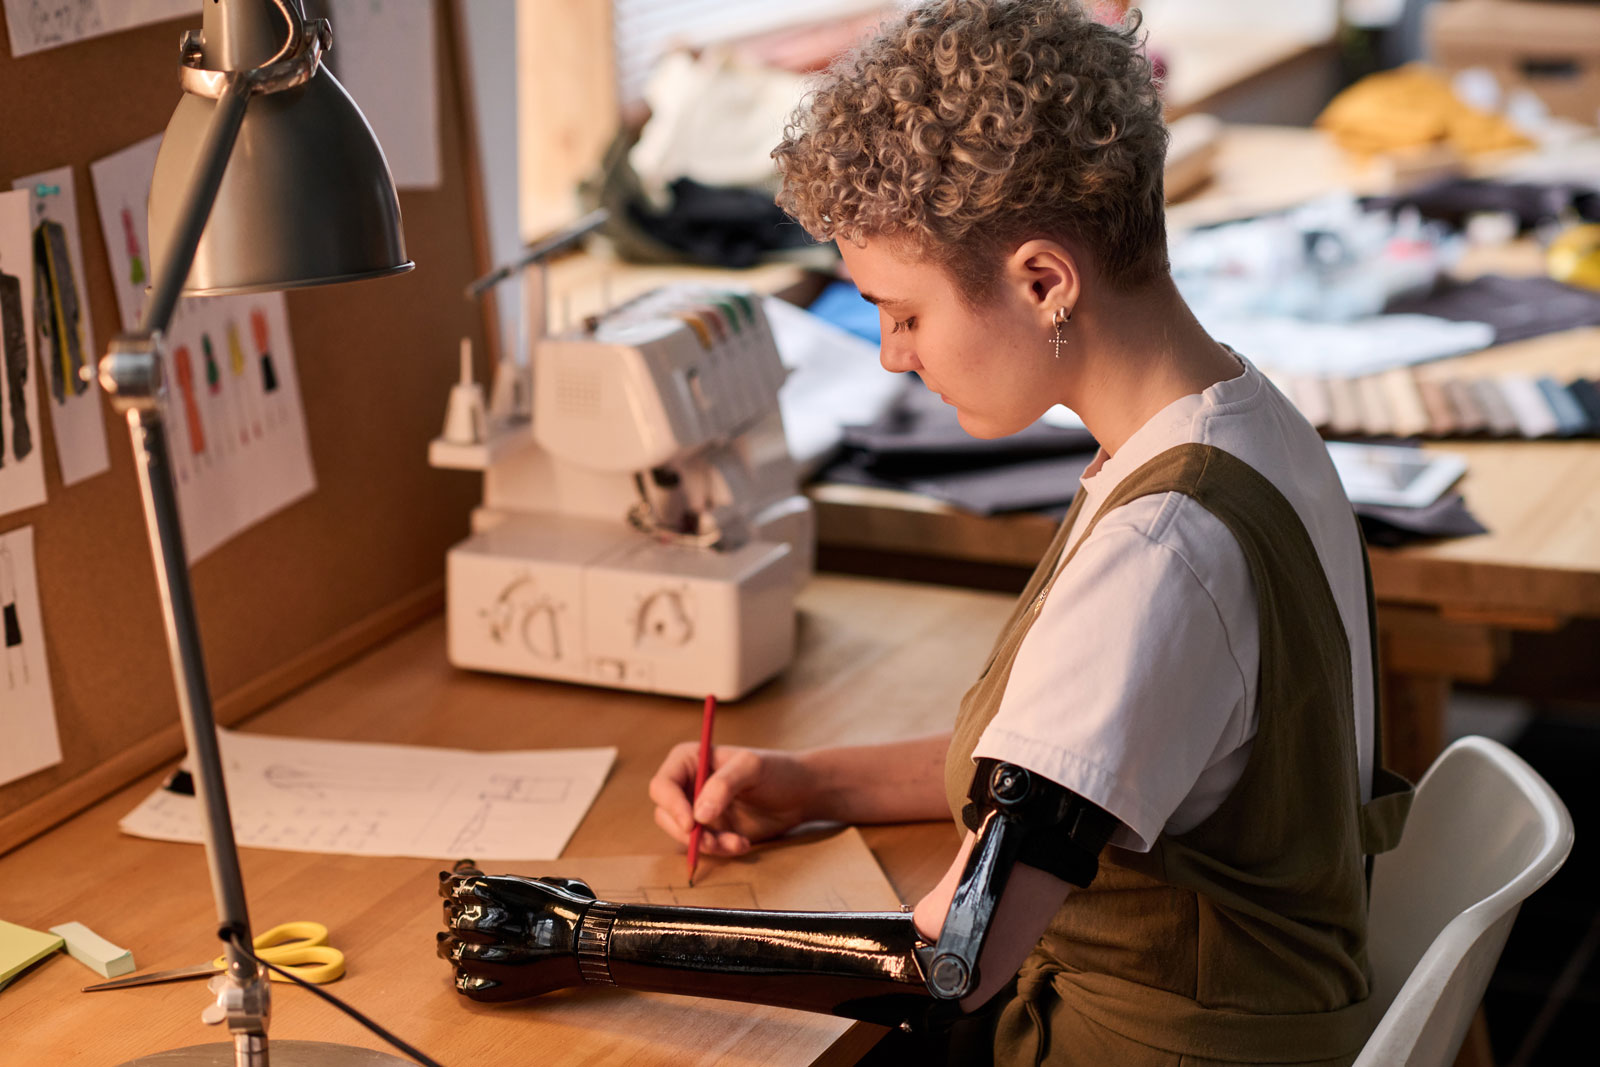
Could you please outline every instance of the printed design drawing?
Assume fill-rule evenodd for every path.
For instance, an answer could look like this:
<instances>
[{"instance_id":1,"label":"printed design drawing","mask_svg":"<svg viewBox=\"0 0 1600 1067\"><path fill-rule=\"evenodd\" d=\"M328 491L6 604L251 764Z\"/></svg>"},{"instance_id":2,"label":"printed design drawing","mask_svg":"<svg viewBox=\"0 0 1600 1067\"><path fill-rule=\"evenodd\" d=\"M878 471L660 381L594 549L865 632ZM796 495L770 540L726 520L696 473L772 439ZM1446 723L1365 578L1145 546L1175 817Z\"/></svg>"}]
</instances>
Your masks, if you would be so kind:
<instances>
[{"instance_id":1,"label":"printed design drawing","mask_svg":"<svg viewBox=\"0 0 1600 1067\"><path fill-rule=\"evenodd\" d=\"M48 368L50 393L57 404L64 404L68 398L83 394L89 387L85 376L85 362L80 300L68 253L66 231L60 223L45 219L35 228L34 239L35 277L35 327L40 346L41 362Z\"/></svg>"},{"instance_id":2,"label":"printed design drawing","mask_svg":"<svg viewBox=\"0 0 1600 1067\"><path fill-rule=\"evenodd\" d=\"M519 775L491 774L479 795L480 803L450 843L450 853L465 853L474 851L474 844L492 820L511 815L518 821L536 817L536 813L526 810L532 807L561 804L566 801L572 786L571 779ZM503 809L503 805L517 805L509 812Z\"/></svg>"},{"instance_id":3,"label":"printed design drawing","mask_svg":"<svg viewBox=\"0 0 1600 1067\"><path fill-rule=\"evenodd\" d=\"M29 352L26 341L20 278L0 270L0 345L3 349L3 359L11 427L12 459L24 459L32 450L32 432L28 419L26 390L28 377ZM4 417L0 417L0 460L3 460Z\"/></svg>"},{"instance_id":4,"label":"printed design drawing","mask_svg":"<svg viewBox=\"0 0 1600 1067\"><path fill-rule=\"evenodd\" d=\"M27 685L30 681L26 649L20 622L14 564L10 549L0 541L0 623L3 627L3 632L8 688L15 689L19 684Z\"/></svg>"},{"instance_id":5,"label":"printed design drawing","mask_svg":"<svg viewBox=\"0 0 1600 1067\"><path fill-rule=\"evenodd\" d=\"M103 28L99 0L31 0L29 11L29 27L36 45L41 47L71 42L101 32Z\"/></svg>"}]
</instances>

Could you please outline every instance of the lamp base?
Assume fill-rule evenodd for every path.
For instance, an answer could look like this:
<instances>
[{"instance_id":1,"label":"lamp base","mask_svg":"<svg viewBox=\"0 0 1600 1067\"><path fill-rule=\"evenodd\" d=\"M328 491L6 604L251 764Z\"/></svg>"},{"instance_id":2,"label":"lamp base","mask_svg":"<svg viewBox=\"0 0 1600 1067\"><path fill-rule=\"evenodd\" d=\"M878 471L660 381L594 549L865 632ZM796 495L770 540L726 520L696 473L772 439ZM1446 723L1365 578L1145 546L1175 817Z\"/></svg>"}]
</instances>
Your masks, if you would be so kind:
<instances>
[{"instance_id":1,"label":"lamp base","mask_svg":"<svg viewBox=\"0 0 1600 1067\"><path fill-rule=\"evenodd\" d=\"M333 1043L287 1040L272 1040L268 1047L270 1062L278 1067L391 1067L395 1065L415 1066L412 1061L381 1051ZM160 1052L123 1063L120 1067L231 1067L235 1062L235 1051L232 1043L210 1043Z\"/></svg>"}]
</instances>

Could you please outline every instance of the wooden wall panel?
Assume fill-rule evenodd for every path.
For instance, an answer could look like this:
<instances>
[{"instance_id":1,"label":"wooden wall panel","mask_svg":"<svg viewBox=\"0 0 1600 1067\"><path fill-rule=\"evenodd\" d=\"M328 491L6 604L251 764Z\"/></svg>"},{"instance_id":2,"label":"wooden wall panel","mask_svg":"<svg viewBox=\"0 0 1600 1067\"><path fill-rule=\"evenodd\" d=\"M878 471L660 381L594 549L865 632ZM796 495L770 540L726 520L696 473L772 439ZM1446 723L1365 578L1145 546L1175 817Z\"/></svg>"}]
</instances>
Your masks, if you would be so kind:
<instances>
[{"instance_id":1,"label":"wooden wall panel","mask_svg":"<svg viewBox=\"0 0 1600 1067\"><path fill-rule=\"evenodd\" d=\"M444 180L441 189L401 194L407 245L418 268L399 278L290 293L288 305L317 483L317 492L231 540L195 565L194 582L207 659L221 719L236 720L438 606L446 548L463 535L480 487L472 476L429 469L425 447L441 423L460 336L471 335L484 353L483 317L460 294L478 266L465 123L450 6L437 3ZM0 532L32 525L53 690L65 760L55 767L0 787L0 852L180 751L174 692L126 425L106 406L111 471L64 489L50 432L43 432L49 501L45 506L0 516ZM178 20L18 58L0 56L0 182L65 163L74 167L94 335L101 345L117 328L115 298L94 202L88 164L163 129L177 101L178 39L186 23Z\"/></svg>"}]
</instances>

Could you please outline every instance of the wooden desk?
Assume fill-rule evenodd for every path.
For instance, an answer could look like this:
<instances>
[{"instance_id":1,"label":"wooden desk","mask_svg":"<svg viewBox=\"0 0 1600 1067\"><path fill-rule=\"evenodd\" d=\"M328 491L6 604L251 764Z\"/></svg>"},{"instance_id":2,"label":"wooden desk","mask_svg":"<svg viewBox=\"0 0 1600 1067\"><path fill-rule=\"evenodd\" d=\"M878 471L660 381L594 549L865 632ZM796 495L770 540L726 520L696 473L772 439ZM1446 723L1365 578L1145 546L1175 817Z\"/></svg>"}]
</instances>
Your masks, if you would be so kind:
<instances>
[{"instance_id":1,"label":"wooden desk","mask_svg":"<svg viewBox=\"0 0 1600 1067\"><path fill-rule=\"evenodd\" d=\"M1397 769L1416 776L1442 747L1444 710L1451 681L1488 682L1505 659L1512 631L1552 631L1577 618L1600 618L1600 442L1448 442L1427 446L1466 454L1471 468L1459 487L1470 508L1491 531L1486 535L1372 551L1388 714L1388 755ZM983 518L913 494L843 485L811 486L824 558L850 558L853 566L894 565L902 573L929 575L978 563L992 582L996 569L1031 570L1054 532L1053 521L1031 513ZM1236 215L1247 208L1278 207L1343 187L1376 193L1386 186L1389 175L1351 163L1315 130L1237 127L1226 131L1214 181L1199 197L1169 210L1174 229ZM1563 378L1600 373L1600 330L1589 329L1546 336L1419 368L1422 376L1548 372ZM1522 247L1473 257L1465 271L1537 269L1537 260Z\"/></svg>"},{"instance_id":2,"label":"wooden desk","mask_svg":"<svg viewBox=\"0 0 1600 1067\"><path fill-rule=\"evenodd\" d=\"M852 1062L882 1033L877 1027L783 1010L684 999L680 1029L671 1033L541 1030L536 1005L487 1007L463 1000L448 982L448 966L433 956L433 933L440 928L435 861L313 855L245 849L242 864L257 927L300 917L325 921L351 960L350 973L331 989L445 1063L807 1064ZM244 728L267 733L497 749L545 746L617 745L620 753L610 779L568 847L566 856L670 853L674 848L654 825L644 787L669 746L697 735L700 709L691 702L457 671L444 662L443 620L436 617L253 719ZM889 739L946 729L1011 604L1007 596L825 575L803 593L797 661L780 679L719 715L718 742L789 747ZM77 920L132 951L142 969L176 967L217 955L211 896L200 848L121 837L115 823L156 783L150 776L0 860L0 917L36 928ZM0 1067L98 1066L222 1037L197 1021L207 996L198 982L81 995L91 972L61 955L22 976L0 995ZM941 876L959 842L951 823L868 828L865 835L903 900L916 900ZM273 1037L384 1047L362 1029L298 989L274 986Z\"/></svg>"}]
</instances>

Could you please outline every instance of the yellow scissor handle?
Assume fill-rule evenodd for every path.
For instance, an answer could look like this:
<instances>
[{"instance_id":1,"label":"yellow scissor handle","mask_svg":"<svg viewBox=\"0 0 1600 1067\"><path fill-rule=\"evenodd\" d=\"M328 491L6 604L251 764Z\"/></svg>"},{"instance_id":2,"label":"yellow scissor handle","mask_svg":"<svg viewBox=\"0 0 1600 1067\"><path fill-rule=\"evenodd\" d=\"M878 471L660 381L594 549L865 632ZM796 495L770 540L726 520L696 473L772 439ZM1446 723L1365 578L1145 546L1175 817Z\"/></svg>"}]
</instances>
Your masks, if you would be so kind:
<instances>
[{"instance_id":1,"label":"yellow scissor handle","mask_svg":"<svg viewBox=\"0 0 1600 1067\"><path fill-rule=\"evenodd\" d=\"M327 945L328 931L322 923L299 921L276 926L253 938L253 945L261 958L281 967L293 967L297 976L312 984L324 984L336 980L345 973L345 958L342 952ZM269 970L269 977L275 981L289 981L285 977ZM226 966L226 957L218 957L212 965L221 968Z\"/></svg>"}]
</instances>

